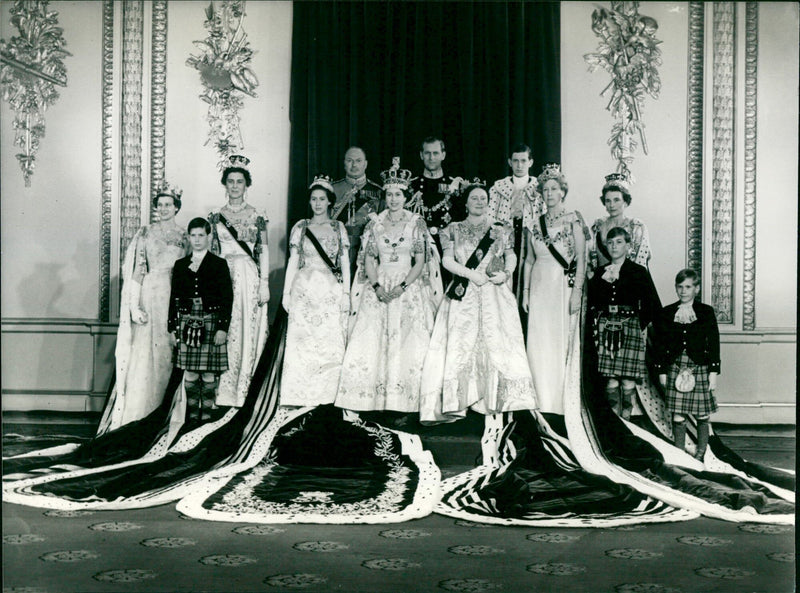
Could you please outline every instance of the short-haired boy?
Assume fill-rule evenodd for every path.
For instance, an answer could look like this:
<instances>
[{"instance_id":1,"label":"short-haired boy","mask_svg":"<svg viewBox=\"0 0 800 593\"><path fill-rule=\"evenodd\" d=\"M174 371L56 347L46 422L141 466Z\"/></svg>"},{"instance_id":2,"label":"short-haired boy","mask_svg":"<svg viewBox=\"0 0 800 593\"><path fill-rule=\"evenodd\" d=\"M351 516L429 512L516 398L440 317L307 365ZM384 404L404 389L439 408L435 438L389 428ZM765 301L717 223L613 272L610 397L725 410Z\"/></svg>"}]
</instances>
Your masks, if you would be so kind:
<instances>
[{"instance_id":1,"label":"short-haired boy","mask_svg":"<svg viewBox=\"0 0 800 593\"><path fill-rule=\"evenodd\" d=\"M709 415L718 409L714 394L721 365L719 331L713 307L696 300L700 290L700 277L693 269L683 269L676 275L675 287L679 300L663 308L657 316L654 326L654 359L660 382L666 392L665 405L673 415L673 433L675 445L681 449L685 447L686 415L694 415L697 421L697 446L695 456L698 460L703 460L709 439Z\"/></svg>"},{"instance_id":2,"label":"short-haired boy","mask_svg":"<svg viewBox=\"0 0 800 593\"><path fill-rule=\"evenodd\" d=\"M608 230L606 244L612 262L598 268L587 284L588 315L591 323L597 355L598 372L606 379L606 394L613 409L625 420L630 419L636 390L636 383L648 376L645 362L646 344L644 330L653 320L662 306L648 269L627 258L631 240L629 233L620 226Z\"/></svg>"},{"instance_id":3,"label":"short-haired boy","mask_svg":"<svg viewBox=\"0 0 800 593\"><path fill-rule=\"evenodd\" d=\"M210 420L216 407L214 402L216 375L228 369L228 363L226 343L232 308L233 296L232 283L227 262L209 251L211 227L205 218L194 218L188 225L188 235L192 254L176 261L172 275L168 329L178 346L176 366L185 371L184 380L187 396L187 423L196 423Z\"/></svg>"}]
</instances>

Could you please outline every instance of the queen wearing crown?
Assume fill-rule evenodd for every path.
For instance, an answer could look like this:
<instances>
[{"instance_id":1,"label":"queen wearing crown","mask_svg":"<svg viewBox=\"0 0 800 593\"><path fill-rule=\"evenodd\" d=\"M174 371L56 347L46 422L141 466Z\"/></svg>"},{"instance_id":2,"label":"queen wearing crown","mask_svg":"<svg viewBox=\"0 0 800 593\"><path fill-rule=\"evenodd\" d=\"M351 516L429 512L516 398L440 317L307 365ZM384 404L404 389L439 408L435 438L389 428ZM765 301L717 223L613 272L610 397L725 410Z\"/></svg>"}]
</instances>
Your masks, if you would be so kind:
<instances>
[{"instance_id":1,"label":"queen wearing crown","mask_svg":"<svg viewBox=\"0 0 800 593\"><path fill-rule=\"evenodd\" d=\"M438 254L422 217L404 209L409 193L410 171L399 167L399 158L394 157L392 168L381 173L387 209L372 217L365 227L358 259L358 272L352 289L350 323L350 334L342 368L342 374L335 405L356 411L385 410L408 413L419 411L420 383L424 358L428 345L436 311L442 295Z\"/></svg>"},{"instance_id":2,"label":"queen wearing crown","mask_svg":"<svg viewBox=\"0 0 800 593\"><path fill-rule=\"evenodd\" d=\"M568 190L567 181L558 164L547 164L537 179L545 202L546 212L538 215L528 213L523 221L527 246L523 272L523 309L528 312L527 353L541 412L564 415L564 397L580 396L580 317L585 276L588 231L580 212L566 210L564 203Z\"/></svg>"},{"instance_id":3,"label":"queen wearing crown","mask_svg":"<svg viewBox=\"0 0 800 593\"><path fill-rule=\"evenodd\" d=\"M267 218L246 201L247 191L252 182L248 158L240 155L232 155L220 181L225 188L227 201L219 210L211 213L208 218L212 226L212 252L226 259L231 273L233 286L233 307L227 341L229 369L220 375L216 398L216 406L241 407L247 395L253 372L266 342L268 333L269 265Z\"/></svg>"},{"instance_id":4,"label":"queen wearing crown","mask_svg":"<svg viewBox=\"0 0 800 593\"><path fill-rule=\"evenodd\" d=\"M430 344L423 368L420 419L423 423L446 422L463 418L469 408L489 417L516 410L536 409L537 405L524 344L516 300L511 288L511 279L516 266L513 229L508 222L495 222L488 214L488 196L484 182L475 179L463 190L467 212L467 219L452 223L440 232L443 255L443 267L454 275L438 312Z\"/></svg>"},{"instance_id":5,"label":"queen wearing crown","mask_svg":"<svg viewBox=\"0 0 800 593\"><path fill-rule=\"evenodd\" d=\"M331 219L331 210L336 200L333 184L328 176L317 176L309 186L308 198L312 216L295 224L289 235L290 258L287 266L282 304L288 315L286 343L281 383L280 404L292 406L312 406L334 403L345 350L350 303L350 279L349 238L344 223Z\"/></svg>"},{"instance_id":6,"label":"queen wearing crown","mask_svg":"<svg viewBox=\"0 0 800 593\"><path fill-rule=\"evenodd\" d=\"M115 352L116 360L116 375L115 384L101 419L98 434L108 432L128 423L143 418L155 410L162 401L173 367L172 348L167 327L169 307L171 275L175 262L189 252L188 240L184 229L176 224L175 217L181 206L182 191L163 181L152 199L152 206L157 215L157 222L141 227L136 233L128 246L122 267L122 284L119 325Z\"/></svg>"}]
</instances>

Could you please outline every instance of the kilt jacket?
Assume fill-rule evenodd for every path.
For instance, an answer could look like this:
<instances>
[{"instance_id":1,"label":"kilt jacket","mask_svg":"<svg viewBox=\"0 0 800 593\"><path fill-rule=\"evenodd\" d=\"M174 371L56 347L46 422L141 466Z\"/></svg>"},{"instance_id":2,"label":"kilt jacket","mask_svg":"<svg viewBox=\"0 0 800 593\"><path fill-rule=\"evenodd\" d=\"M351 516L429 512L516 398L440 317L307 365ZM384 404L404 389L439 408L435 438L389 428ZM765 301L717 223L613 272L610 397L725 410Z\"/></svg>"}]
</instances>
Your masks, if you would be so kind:
<instances>
[{"instance_id":1,"label":"kilt jacket","mask_svg":"<svg viewBox=\"0 0 800 593\"><path fill-rule=\"evenodd\" d=\"M191 255L178 259L173 267L169 308L168 331L172 333L178 329L180 314L187 314L191 312L194 298L201 297L204 314L217 313L217 329L228 332L233 302L233 292L230 272L226 260L207 251L196 273L189 268L191 261Z\"/></svg>"},{"instance_id":2,"label":"kilt jacket","mask_svg":"<svg viewBox=\"0 0 800 593\"><path fill-rule=\"evenodd\" d=\"M652 322L661 308L661 302L649 272L645 267L626 259L620 268L619 277L615 282L609 283L601 278L607 266L602 266L596 270L593 276L587 283L587 297L588 307L592 320L600 313L607 311L609 306L623 307L631 309L637 314L642 330Z\"/></svg>"},{"instance_id":3,"label":"kilt jacket","mask_svg":"<svg viewBox=\"0 0 800 593\"><path fill-rule=\"evenodd\" d=\"M688 324L675 323L674 318L680 302L675 302L664 307L659 313L654 324L653 347L654 365L659 374L665 374L668 368L685 349L691 361L698 365L707 365L710 372L719 373L721 368L719 331L713 307L695 300L692 306L697 320Z\"/></svg>"}]
</instances>

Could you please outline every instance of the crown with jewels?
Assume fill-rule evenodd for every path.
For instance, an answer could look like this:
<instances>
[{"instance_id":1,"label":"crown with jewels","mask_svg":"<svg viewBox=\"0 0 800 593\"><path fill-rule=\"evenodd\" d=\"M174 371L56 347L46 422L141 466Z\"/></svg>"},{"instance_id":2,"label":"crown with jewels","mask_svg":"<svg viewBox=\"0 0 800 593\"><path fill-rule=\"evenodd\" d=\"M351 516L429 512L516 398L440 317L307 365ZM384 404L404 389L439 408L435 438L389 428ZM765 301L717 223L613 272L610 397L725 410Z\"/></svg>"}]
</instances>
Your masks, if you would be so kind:
<instances>
[{"instance_id":1,"label":"crown with jewels","mask_svg":"<svg viewBox=\"0 0 800 593\"><path fill-rule=\"evenodd\" d=\"M162 180L157 187L156 195L156 199L162 196L168 196L174 199L180 200L182 195L183 191L175 186L171 186L165 179Z\"/></svg>"},{"instance_id":2,"label":"crown with jewels","mask_svg":"<svg viewBox=\"0 0 800 593\"><path fill-rule=\"evenodd\" d=\"M543 185L547 181L551 179L557 179L561 177L562 173L559 164L555 163L547 163L542 167L542 171L538 178L539 184Z\"/></svg>"},{"instance_id":3,"label":"crown with jewels","mask_svg":"<svg viewBox=\"0 0 800 593\"><path fill-rule=\"evenodd\" d=\"M603 190L611 186L615 186L620 187L629 192L630 190L630 180L625 174L619 173L612 173L605 176L605 182L603 188Z\"/></svg>"},{"instance_id":4,"label":"crown with jewels","mask_svg":"<svg viewBox=\"0 0 800 593\"><path fill-rule=\"evenodd\" d=\"M383 189L386 189L390 187L399 187L403 189L408 189L412 176L411 171L407 169L400 169L400 158L396 156L392 160L392 164L391 168L381 173L381 177L383 184Z\"/></svg>"},{"instance_id":5,"label":"crown with jewels","mask_svg":"<svg viewBox=\"0 0 800 593\"><path fill-rule=\"evenodd\" d=\"M324 174L320 174L315 176L312 182L309 186L309 190L318 187L323 188L333 193L335 193L333 186L332 178L329 176Z\"/></svg>"},{"instance_id":6,"label":"crown with jewels","mask_svg":"<svg viewBox=\"0 0 800 593\"><path fill-rule=\"evenodd\" d=\"M245 170L249 170L248 166L250 162L250 159L242 155L235 154L228 157L229 167L234 167L241 168Z\"/></svg>"},{"instance_id":7,"label":"crown with jewels","mask_svg":"<svg viewBox=\"0 0 800 593\"><path fill-rule=\"evenodd\" d=\"M460 191L462 191L468 187L473 187L473 188L477 187L486 188L486 182L478 177L475 177L471 180L467 179L461 179L461 184Z\"/></svg>"}]
</instances>

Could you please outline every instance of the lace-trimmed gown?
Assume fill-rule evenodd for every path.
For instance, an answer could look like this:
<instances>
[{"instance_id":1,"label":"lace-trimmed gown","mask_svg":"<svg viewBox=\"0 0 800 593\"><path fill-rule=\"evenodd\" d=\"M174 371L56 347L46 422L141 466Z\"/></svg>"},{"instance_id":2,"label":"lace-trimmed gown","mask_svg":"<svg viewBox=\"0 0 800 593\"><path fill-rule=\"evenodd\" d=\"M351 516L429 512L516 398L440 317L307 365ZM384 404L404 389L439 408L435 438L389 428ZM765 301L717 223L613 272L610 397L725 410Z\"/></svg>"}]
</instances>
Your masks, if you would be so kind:
<instances>
[{"instance_id":1,"label":"lace-trimmed gown","mask_svg":"<svg viewBox=\"0 0 800 593\"><path fill-rule=\"evenodd\" d=\"M287 289L284 296L285 307L288 311L288 322L285 357L282 374L280 401L281 405L310 406L333 403L336 397L343 358L345 352L349 304L350 279L348 250L349 242L346 226L337 220L330 223L332 234L314 233L332 262L339 262L342 268L341 282L335 277L306 235L309 220L296 223L290 234L290 259L287 269Z\"/></svg>"},{"instance_id":2,"label":"lace-trimmed gown","mask_svg":"<svg viewBox=\"0 0 800 593\"><path fill-rule=\"evenodd\" d=\"M429 343L438 301L432 286L432 273L425 271L397 298L388 303L381 303L371 286L365 285L358 298L358 288L354 286L353 305L357 312L345 355L336 406L357 411L388 410L403 412L419 412L420 385L423 362ZM430 261L432 248L424 221L419 215L404 211L405 221L400 229L390 230L383 225L387 210L366 226L361 248L365 253L378 258L378 282L387 290L391 290L403 281L411 268L413 257L424 257ZM359 264L364 260L363 253L359 258Z\"/></svg>"},{"instance_id":3,"label":"lace-trimmed gown","mask_svg":"<svg viewBox=\"0 0 800 593\"><path fill-rule=\"evenodd\" d=\"M465 416L468 407L486 415L516 410L536 409L537 403L527 359L515 297L507 283L496 285L490 282L479 287L470 281L461 300L445 299L439 309L423 370L420 418L422 422L454 421ZM463 220L450 225L440 235L445 252L452 250L455 260L464 265L476 248L489 226L474 229ZM476 269L485 271L488 266L503 270L503 252L514 248L513 228L506 223L492 247Z\"/></svg>"},{"instance_id":4,"label":"lace-trimmed gown","mask_svg":"<svg viewBox=\"0 0 800 593\"><path fill-rule=\"evenodd\" d=\"M166 387L173 369L173 348L170 342L167 327L172 269L176 260L187 254L188 240L182 229L174 225L164 230L158 224L141 227L128 247L122 269L123 285L121 297L120 320L115 353L116 359L116 382L99 425L98 434L113 430L130 422L144 418L158 407L164 397ZM146 324L132 324L130 316L131 309L137 306L131 302L134 282L141 285L140 306L149 316Z\"/></svg>"},{"instance_id":5,"label":"lace-trimmed gown","mask_svg":"<svg viewBox=\"0 0 800 593\"><path fill-rule=\"evenodd\" d=\"M260 275L258 266L252 256L245 251L218 219L218 213L209 214L220 256L226 259L231 273L234 298L227 343L229 369L220 375L216 403L220 406L241 407L247 394L253 371L266 342L269 329L268 322L268 307L258 305ZM237 232L238 240L247 244L251 252L257 247L259 233L265 228L267 218L258 213L249 203L242 211L234 213L224 208L220 211Z\"/></svg>"},{"instance_id":6,"label":"lace-trimmed gown","mask_svg":"<svg viewBox=\"0 0 800 593\"><path fill-rule=\"evenodd\" d=\"M527 355L541 412L564 415L565 390L580 390L580 313L569 314L569 302L572 290L562 267L549 250L541 231L538 219L532 219L527 223L529 248L535 256L530 281L527 345ZM548 224L548 233L556 249L568 263L576 256L573 229L576 224L584 225L580 213L566 211L553 225Z\"/></svg>"}]
</instances>

